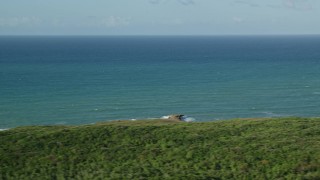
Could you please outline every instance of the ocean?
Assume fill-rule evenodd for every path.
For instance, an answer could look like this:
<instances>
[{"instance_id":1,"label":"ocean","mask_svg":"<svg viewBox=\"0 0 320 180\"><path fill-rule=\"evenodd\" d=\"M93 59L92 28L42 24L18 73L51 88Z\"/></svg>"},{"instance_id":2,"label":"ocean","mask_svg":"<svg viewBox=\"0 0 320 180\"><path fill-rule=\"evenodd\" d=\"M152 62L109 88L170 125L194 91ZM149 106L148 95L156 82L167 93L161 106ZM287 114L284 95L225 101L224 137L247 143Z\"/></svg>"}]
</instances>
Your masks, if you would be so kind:
<instances>
[{"instance_id":1,"label":"ocean","mask_svg":"<svg viewBox=\"0 0 320 180\"><path fill-rule=\"evenodd\" d=\"M0 36L0 129L10 128L25 125L88 124L103 121L125 119L140 119L157 118L170 114L184 114L194 118L198 121L206 121L235 118L271 117L294 116L313 117L320 116L320 36Z\"/></svg>"}]
</instances>

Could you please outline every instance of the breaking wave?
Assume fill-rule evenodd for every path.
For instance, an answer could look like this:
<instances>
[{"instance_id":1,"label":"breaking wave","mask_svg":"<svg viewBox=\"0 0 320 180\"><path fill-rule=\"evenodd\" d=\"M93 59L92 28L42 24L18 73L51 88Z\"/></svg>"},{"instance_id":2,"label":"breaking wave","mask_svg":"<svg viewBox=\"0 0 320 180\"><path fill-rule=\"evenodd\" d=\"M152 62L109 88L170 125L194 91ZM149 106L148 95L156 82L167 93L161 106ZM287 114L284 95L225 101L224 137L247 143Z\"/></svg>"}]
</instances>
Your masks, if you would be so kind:
<instances>
[{"instance_id":1,"label":"breaking wave","mask_svg":"<svg viewBox=\"0 0 320 180\"><path fill-rule=\"evenodd\" d=\"M197 120L195 118L183 115L181 118L182 121L187 122L192 122ZM162 116L161 119L168 119L171 117L167 115L168 116Z\"/></svg>"}]
</instances>

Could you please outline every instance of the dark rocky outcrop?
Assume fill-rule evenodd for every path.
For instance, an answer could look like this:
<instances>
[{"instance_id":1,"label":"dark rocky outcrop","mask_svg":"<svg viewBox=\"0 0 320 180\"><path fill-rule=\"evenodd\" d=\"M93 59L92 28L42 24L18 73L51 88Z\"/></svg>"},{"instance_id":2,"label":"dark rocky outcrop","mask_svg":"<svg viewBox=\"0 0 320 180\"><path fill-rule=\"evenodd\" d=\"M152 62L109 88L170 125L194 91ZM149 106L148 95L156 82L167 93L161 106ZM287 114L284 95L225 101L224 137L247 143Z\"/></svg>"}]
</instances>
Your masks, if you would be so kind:
<instances>
[{"instance_id":1,"label":"dark rocky outcrop","mask_svg":"<svg viewBox=\"0 0 320 180\"><path fill-rule=\"evenodd\" d=\"M170 120L179 121L183 121L183 116L185 115L177 114L172 114L174 115L169 115L168 118Z\"/></svg>"}]
</instances>

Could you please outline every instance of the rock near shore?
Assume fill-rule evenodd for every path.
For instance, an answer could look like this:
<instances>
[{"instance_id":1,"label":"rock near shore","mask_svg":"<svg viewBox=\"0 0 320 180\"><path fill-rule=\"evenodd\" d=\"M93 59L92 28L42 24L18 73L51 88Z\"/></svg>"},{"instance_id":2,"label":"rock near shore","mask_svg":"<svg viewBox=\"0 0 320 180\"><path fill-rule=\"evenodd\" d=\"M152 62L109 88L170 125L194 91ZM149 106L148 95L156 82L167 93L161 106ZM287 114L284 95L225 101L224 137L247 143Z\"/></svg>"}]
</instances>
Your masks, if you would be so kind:
<instances>
[{"instance_id":1,"label":"rock near shore","mask_svg":"<svg viewBox=\"0 0 320 180\"><path fill-rule=\"evenodd\" d=\"M184 115L180 114L175 114L173 115L168 115L168 119L170 120L179 121L183 121L183 119Z\"/></svg>"}]
</instances>

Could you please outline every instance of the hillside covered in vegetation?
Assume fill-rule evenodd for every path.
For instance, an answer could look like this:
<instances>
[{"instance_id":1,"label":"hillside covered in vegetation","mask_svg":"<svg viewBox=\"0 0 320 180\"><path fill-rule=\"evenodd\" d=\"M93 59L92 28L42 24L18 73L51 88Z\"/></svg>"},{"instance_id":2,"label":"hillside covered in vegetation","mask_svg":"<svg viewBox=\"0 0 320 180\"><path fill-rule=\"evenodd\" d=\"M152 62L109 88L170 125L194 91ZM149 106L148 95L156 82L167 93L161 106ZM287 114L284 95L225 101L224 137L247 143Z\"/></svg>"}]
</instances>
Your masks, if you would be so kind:
<instances>
[{"instance_id":1,"label":"hillside covered in vegetation","mask_svg":"<svg viewBox=\"0 0 320 180\"><path fill-rule=\"evenodd\" d=\"M298 179L320 179L320 118L274 118L270 119L243 119L208 122L200 122L188 123L163 120L119 121L77 126L42 126L20 127L0 132L0 179L165 179Z\"/></svg>"}]
</instances>

